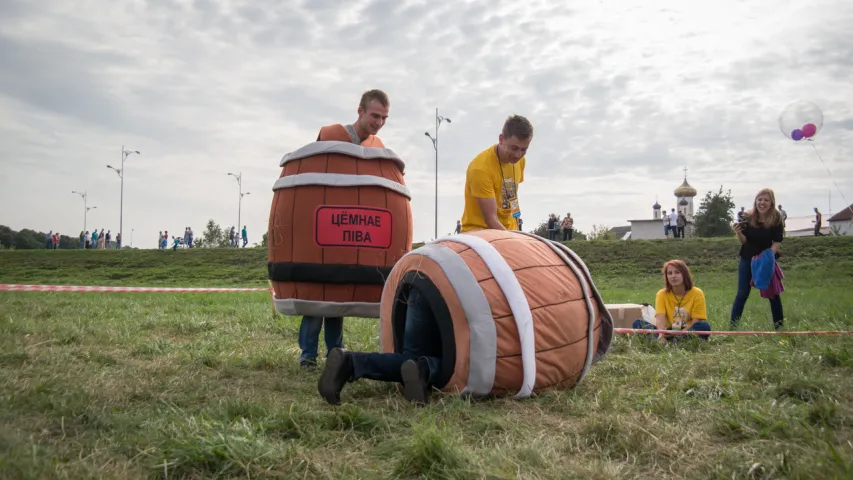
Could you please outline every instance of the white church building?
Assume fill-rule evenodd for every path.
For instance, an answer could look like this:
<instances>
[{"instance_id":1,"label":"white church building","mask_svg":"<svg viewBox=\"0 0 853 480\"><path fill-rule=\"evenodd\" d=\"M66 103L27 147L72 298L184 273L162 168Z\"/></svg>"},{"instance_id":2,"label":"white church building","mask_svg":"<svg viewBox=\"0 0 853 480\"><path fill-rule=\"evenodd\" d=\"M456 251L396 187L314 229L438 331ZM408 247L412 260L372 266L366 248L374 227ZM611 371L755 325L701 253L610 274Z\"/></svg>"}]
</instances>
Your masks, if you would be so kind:
<instances>
[{"instance_id":1,"label":"white church building","mask_svg":"<svg viewBox=\"0 0 853 480\"><path fill-rule=\"evenodd\" d=\"M652 208L653 211L652 218L646 219L638 219L628 220L631 225L631 230L630 235L625 239L662 239L666 238L665 230L663 219L662 206L656 201ZM687 224L685 228L685 237L691 237L695 235L694 218L694 199L697 194L697 190L688 183L685 167L685 175L683 183L673 191L675 199L676 206L670 208L667 213L680 212L684 214L687 220Z\"/></svg>"}]
</instances>

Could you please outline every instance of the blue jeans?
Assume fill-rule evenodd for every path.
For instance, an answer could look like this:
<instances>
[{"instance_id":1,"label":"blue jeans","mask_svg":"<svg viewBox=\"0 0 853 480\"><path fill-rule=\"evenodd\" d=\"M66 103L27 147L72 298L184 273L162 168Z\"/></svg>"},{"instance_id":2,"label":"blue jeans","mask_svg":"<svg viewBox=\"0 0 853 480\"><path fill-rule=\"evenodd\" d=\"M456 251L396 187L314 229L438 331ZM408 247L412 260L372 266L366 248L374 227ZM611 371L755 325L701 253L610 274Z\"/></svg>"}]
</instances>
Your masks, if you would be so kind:
<instances>
[{"instance_id":1,"label":"blue jeans","mask_svg":"<svg viewBox=\"0 0 853 480\"><path fill-rule=\"evenodd\" d=\"M327 354L332 348L339 347L343 348L343 317L329 317L303 316L299 331L298 345L302 351L300 358L300 363L307 361L314 363L318 355L319 337L321 329L325 322L325 341L327 349Z\"/></svg>"},{"instance_id":2,"label":"blue jeans","mask_svg":"<svg viewBox=\"0 0 853 480\"><path fill-rule=\"evenodd\" d=\"M738 266L738 286L736 296L732 306L730 322L732 329L736 327L740 319L752 288L750 284L752 280L751 260L741 257ZM774 327L778 329L783 326L783 308L780 294L775 297L769 299Z\"/></svg>"},{"instance_id":3,"label":"blue jeans","mask_svg":"<svg viewBox=\"0 0 853 480\"><path fill-rule=\"evenodd\" d=\"M429 369L428 386L433 386L440 368L442 343L439 329L433 313L427 300L416 287L412 287L409 297L406 313L404 337L402 353L370 353L352 352L353 368L353 375L350 381L354 381L360 378L365 378L381 381L402 383L401 372L401 365L408 360L424 359Z\"/></svg>"},{"instance_id":4,"label":"blue jeans","mask_svg":"<svg viewBox=\"0 0 853 480\"><path fill-rule=\"evenodd\" d=\"M708 332L712 331L710 324L706 321L698 321L686 329L687 331ZM642 319L638 319L633 322L632 328L636 330L643 329L655 330L656 326ZM667 340L677 342L687 338L692 338L692 336L678 335L672 335L667 337ZM651 339L656 338L656 334L643 334L644 337ZM707 341L710 335L701 335L700 333L699 338Z\"/></svg>"}]
</instances>

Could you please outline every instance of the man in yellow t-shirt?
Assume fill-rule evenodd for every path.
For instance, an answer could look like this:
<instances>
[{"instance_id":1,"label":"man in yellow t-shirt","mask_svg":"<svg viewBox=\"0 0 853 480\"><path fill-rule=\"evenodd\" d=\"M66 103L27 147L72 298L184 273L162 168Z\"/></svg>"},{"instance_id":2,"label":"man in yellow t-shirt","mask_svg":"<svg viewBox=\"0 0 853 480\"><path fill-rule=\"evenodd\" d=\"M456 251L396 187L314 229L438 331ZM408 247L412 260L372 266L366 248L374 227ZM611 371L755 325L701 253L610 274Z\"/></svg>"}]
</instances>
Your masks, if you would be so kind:
<instances>
[{"instance_id":1,"label":"man in yellow t-shirt","mask_svg":"<svg viewBox=\"0 0 853 480\"><path fill-rule=\"evenodd\" d=\"M523 182L527 151L533 137L533 128L529 120L522 116L512 114L505 122L497 143L480 152L470 163L466 172L465 193L465 205L462 217L462 232L486 229L511 230L518 230L517 220L521 214L518 196L518 185Z\"/></svg>"}]
</instances>

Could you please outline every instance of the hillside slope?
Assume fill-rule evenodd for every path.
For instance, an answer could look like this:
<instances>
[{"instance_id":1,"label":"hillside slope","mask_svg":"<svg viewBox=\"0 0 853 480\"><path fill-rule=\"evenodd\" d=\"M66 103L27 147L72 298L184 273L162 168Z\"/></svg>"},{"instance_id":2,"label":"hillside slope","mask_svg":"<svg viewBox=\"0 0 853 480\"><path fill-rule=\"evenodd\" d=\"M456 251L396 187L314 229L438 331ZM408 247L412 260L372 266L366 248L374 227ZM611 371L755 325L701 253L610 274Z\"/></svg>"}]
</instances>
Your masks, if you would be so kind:
<instances>
[{"instance_id":1,"label":"hillside slope","mask_svg":"<svg viewBox=\"0 0 853 480\"><path fill-rule=\"evenodd\" d=\"M267 276L267 249L190 249L162 252L155 250L116 250L90 251L82 250L50 251L44 250L0 251L0 283L164 286L265 286ZM721 272L732 273L736 271L738 243L732 239L696 239L674 240L568 242L569 246L584 260L595 277L622 278L639 275L657 274L663 262L676 257L685 260L695 272L704 273ZM853 237L803 237L786 239L780 261L786 272L800 271L819 280L821 269L831 268L844 277L853 279Z\"/></svg>"}]
</instances>

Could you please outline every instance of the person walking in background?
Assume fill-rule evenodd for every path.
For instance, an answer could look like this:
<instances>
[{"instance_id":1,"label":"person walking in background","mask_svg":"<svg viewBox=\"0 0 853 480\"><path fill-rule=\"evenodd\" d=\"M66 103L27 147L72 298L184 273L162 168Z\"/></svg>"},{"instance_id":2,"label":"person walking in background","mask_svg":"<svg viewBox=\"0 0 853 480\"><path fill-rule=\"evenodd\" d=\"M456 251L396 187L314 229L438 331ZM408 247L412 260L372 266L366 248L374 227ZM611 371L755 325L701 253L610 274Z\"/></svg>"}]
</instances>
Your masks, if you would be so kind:
<instances>
[{"instance_id":1,"label":"person walking in background","mask_svg":"<svg viewBox=\"0 0 853 480\"><path fill-rule=\"evenodd\" d=\"M87 231L84 234L84 238L85 244L84 248L86 249L90 249L91 247L91 238L90 233L91 232Z\"/></svg>"},{"instance_id":2,"label":"person walking in background","mask_svg":"<svg viewBox=\"0 0 853 480\"><path fill-rule=\"evenodd\" d=\"M570 213L567 213L563 220L561 225L563 232L563 241L572 240L573 234L573 219Z\"/></svg>"},{"instance_id":3,"label":"person walking in background","mask_svg":"<svg viewBox=\"0 0 853 480\"><path fill-rule=\"evenodd\" d=\"M120 249L122 248L121 241L122 243L122 239L121 232L120 232L116 234L116 249Z\"/></svg>"},{"instance_id":4,"label":"person walking in background","mask_svg":"<svg viewBox=\"0 0 853 480\"><path fill-rule=\"evenodd\" d=\"M754 281L753 261L766 254L767 249L772 251L772 259L778 258L778 252L783 240L783 231L781 215L775 206L775 194L771 189L766 188L759 191L755 198L753 208L745 214L746 220L735 224L733 228L741 244L739 255L737 293L732 306L730 321L733 330L739 322ZM783 327L783 308L780 294L769 297L773 322L776 329Z\"/></svg>"},{"instance_id":5,"label":"person walking in background","mask_svg":"<svg viewBox=\"0 0 853 480\"><path fill-rule=\"evenodd\" d=\"M245 248L248 242L247 235L247 229L246 225L244 225L241 231L242 241L243 241L242 246L242 248Z\"/></svg>"},{"instance_id":6,"label":"person walking in background","mask_svg":"<svg viewBox=\"0 0 853 480\"><path fill-rule=\"evenodd\" d=\"M677 238L684 238L684 234L687 221L686 217L683 212L679 212L677 220Z\"/></svg>"},{"instance_id":7,"label":"person walking in background","mask_svg":"<svg viewBox=\"0 0 853 480\"><path fill-rule=\"evenodd\" d=\"M549 240L556 240L557 222L556 215L552 212L549 216L547 224L548 236Z\"/></svg>"},{"instance_id":8,"label":"person walking in background","mask_svg":"<svg viewBox=\"0 0 853 480\"><path fill-rule=\"evenodd\" d=\"M778 209L781 215L783 228L784 229L786 225L786 221L788 216L786 212L783 208L781 204L779 206L778 204Z\"/></svg>"},{"instance_id":9,"label":"person walking in background","mask_svg":"<svg viewBox=\"0 0 853 480\"><path fill-rule=\"evenodd\" d=\"M815 217L814 224L815 222L814 236L825 236L821 231L822 223L822 215L818 208L819 207L814 207Z\"/></svg>"},{"instance_id":10,"label":"person walking in background","mask_svg":"<svg viewBox=\"0 0 853 480\"><path fill-rule=\"evenodd\" d=\"M45 236L45 248L49 250L54 248L53 247L53 232L51 229Z\"/></svg>"},{"instance_id":11,"label":"person walking in background","mask_svg":"<svg viewBox=\"0 0 853 480\"><path fill-rule=\"evenodd\" d=\"M670 231L672 234L673 238L678 238L678 232L677 225L678 215L674 208L672 208L670 213L668 217L669 219Z\"/></svg>"},{"instance_id":12,"label":"person walking in background","mask_svg":"<svg viewBox=\"0 0 853 480\"><path fill-rule=\"evenodd\" d=\"M85 235L84 231L81 231L79 237L80 245L80 249L84 249L85 247Z\"/></svg>"}]
</instances>

